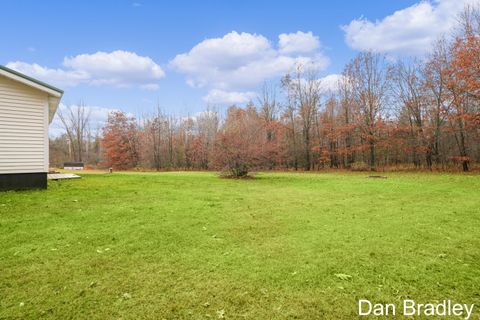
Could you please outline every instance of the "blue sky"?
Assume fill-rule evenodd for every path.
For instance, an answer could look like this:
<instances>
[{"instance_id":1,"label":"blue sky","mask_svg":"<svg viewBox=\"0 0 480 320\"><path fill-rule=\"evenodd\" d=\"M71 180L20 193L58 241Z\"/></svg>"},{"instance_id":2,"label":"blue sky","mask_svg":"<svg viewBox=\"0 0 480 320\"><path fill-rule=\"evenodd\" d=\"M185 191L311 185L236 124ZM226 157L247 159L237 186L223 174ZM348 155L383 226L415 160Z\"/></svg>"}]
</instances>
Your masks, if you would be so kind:
<instances>
[{"instance_id":1,"label":"blue sky","mask_svg":"<svg viewBox=\"0 0 480 320\"><path fill-rule=\"evenodd\" d=\"M317 68L320 76L339 74L344 66L359 50L368 49L381 51L393 56L425 54L429 44L451 25L455 15L469 1L441 0L426 2L400 0L394 1L236 1L145 1L35 1L7 0L0 3L2 14L0 25L1 42L0 63L57 86L65 91L63 104L75 104L82 100L88 105L98 109L97 116L109 109L120 109L138 115L152 111L158 103L166 113L179 115L194 114L211 105L221 109L234 102L241 104L253 97L263 81L275 81L294 64L300 62L310 63Z\"/></svg>"}]
</instances>

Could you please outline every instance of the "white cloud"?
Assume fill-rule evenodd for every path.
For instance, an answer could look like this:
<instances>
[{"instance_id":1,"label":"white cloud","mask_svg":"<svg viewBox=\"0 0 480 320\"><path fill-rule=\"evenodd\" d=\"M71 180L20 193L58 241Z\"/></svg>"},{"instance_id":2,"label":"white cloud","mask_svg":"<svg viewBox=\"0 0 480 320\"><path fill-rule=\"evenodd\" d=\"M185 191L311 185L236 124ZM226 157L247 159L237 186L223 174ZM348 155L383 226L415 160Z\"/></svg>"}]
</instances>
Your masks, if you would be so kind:
<instances>
[{"instance_id":1,"label":"white cloud","mask_svg":"<svg viewBox=\"0 0 480 320\"><path fill-rule=\"evenodd\" d=\"M338 91L339 89L339 81L341 80L343 76L339 74L331 74L319 79L320 81L320 86L323 93L334 93Z\"/></svg>"},{"instance_id":2,"label":"white cloud","mask_svg":"<svg viewBox=\"0 0 480 320\"><path fill-rule=\"evenodd\" d=\"M206 121L208 121L212 119L218 119L219 115L218 116L218 112L211 110L204 110L188 116L182 118L183 121L193 121L200 125Z\"/></svg>"},{"instance_id":3,"label":"white cloud","mask_svg":"<svg viewBox=\"0 0 480 320\"><path fill-rule=\"evenodd\" d=\"M312 82L318 90L320 94L325 95L334 94L338 92L340 83L344 76L340 74L330 74L323 77L307 79L305 78L300 78L300 85L308 86Z\"/></svg>"},{"instance_id":4,"label":"white cloud","mask_svg":"<svg viewBox=\"0 0 480 320\"><path fill-rule=\"evenodd\" d=\"M17 62L10 62L6 65L7 67L25 74L34 78L42 80L50 84L55 85L61 87L65 87L74 86L82 82L86 82L91 78L85 71L77 70L71 70L67 71L62 69L52 69L44 67L34 63L35 64L24 63L26 62L15 61Z\"/></svg>"},{"instance_id":5,"label":"white cloud","mask_svg":"<svg viewBox=\"0 0 480 320\"><path fill-rule=\"evenodd\" d=\"M251 91L240 92L236 91L226 91L218 89L212 89L202 99L207 103L215 105L224 105L243 104L253 100L258 96L258 93ZM317 79L320 90L322 94L332 94L336 93L339 89L339 82L343 76L339 74L331 74Z\"/></svg>"},{"instance_id":6,"label":"white cloud","mask_svg":"<svg viewBox=\"0 0 480 320\"><path fill-rule=\"evenodd\" d=\"M105 52L97 52L93 54L81 54L76 56L64 58L63 65L64 68L52 69L35 64L31 64L19 61L7 63L8 67L56 86L62 87L75 86L81 83L86 83L92 85L108 85L118 87L126 87L137 86L151 90L158 88L157 81L166 75L161 67L148 57L140 56L133 52L117 50L109 53Z\"/></svg>"},{"instance_id":7,"label":"white cloud","mask_svg":"<svg viewBox=\"0 0 480 320\"><path fill-rule=\"evenodd\" d=\"M99 52L92 54L83 54L72 57L65 57L63 65L74 70L81 70L87 72L91 77L91 84L111 84L121 86L128 86L132 84L149 84L165 76L164 71L151 58L140 56L132 52L118 50L109 53L103 52Z\"/></svg>"},{"instance_id":8,"label":"white cloud","mask_svg":"<svg viewBox=\"0 0 480 320\"><path fill-rule=\"evenodd\" d=\"M299 31L295 33L283 34L279 34L279 48L280 52L285 53L308 53L312 52L316 50L320 47L320 42L318 37L311 32L306 32Z\"/></svg>"},{"instance_id":9,"label":"white cloud","mask_svg":"<svg viewBox=\"0 0 480 320\"><path fill-rule=\"evenodd\" d=\"M309 65L310 68L323 69L328 65L329 60L319 51L313 49L315 45L318 50L319 43L317 38L310 33L283 34L280 41L278 49L273 46L268 39L261 35L246 33L238 33L233 31L220 38L206 39L193 47L189 52L177 55L170 63L173 68L187 76L187 84L196 87L206 87L226 91L251 89L257 86L265 80L280 76L290 71L297 64ZM317 41L316 45L312 44L312 38Z\"/></svg>"},{"instance_id":10,"label":"white cloud","mask_svg":"<svg viewBox=\"0 0 480 320\"><path fill-rule=\"evenodd\" d=\"M89 115L89 119L90 129L94 132L104 127L108 117L108 114L114 111L119 111L119 109L94 106L85 106L86 111ZM52 137L57 137L66 132L65 131L63 125L58 115L58 110L49 126L49 135ZM65 104L61 103L59 106L59 111L63 111L66 116L69 108ZM76 104L70 107L74 110L79 107ZM131 114L128 115L131 116Z\"/></svg>"},{"instance_id":11,"label":"white cloud","mask_svg":"<svg viewBox=\"0 0 480 320\"><path fill-rule=\"evenodd\" d=\"M141 85L140 88L147 90L154 91L159 89L160 87L159 85L155 83L153 83L149 84Z\"/></svg>"},{"instance_id":12,"label":"white cloud","mask_svg":"<svg viewBox=\"0 0 480 320\"><path fill-rule=\"evenodd\" d=\"M469 3L474 3L475 0L438 0L431 2L427 1L423 1L401 10L399 10L379 21L379 20L373 22L364 18L357 19L342 27L345 33L345 38L346 42L351 48L359 50L370 50L395 54L418 55L422 55L430 49L432 43L440 36L449 32L454 25L456 21L457 14Z\"/></svg>"},{"instance_id":13,"label":"white cloud","mask_svg":"<svg viewBox=\"0 0 480 320\"><path fill-rule=\"evenodd\" d=\"M246 103L252 100L256 96L256 92L247 92L225 91L217 89L211 89L207 95L203 97L204 101L210 104L214 104L229 105Z\"/></svg>"}]
</instances>

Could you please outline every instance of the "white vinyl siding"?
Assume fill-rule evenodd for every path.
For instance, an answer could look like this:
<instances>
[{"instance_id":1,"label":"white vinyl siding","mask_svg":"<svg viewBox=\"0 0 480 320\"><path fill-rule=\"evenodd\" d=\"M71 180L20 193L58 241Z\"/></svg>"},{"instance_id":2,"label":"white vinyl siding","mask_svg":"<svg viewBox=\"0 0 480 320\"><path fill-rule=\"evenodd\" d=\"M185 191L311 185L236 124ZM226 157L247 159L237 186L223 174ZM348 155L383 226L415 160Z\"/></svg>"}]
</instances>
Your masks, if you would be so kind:
<instances>
[{"instance_id":1,"label":"white vinyl siding","mask_svg":"<svg viewBox=\"0 0 480 320\"><path fill-rule=\"evenodd\" d=\"M48 94L0 75L0 174L5 173L11 173L48 172Z\"/></svg>"}]
</instances>

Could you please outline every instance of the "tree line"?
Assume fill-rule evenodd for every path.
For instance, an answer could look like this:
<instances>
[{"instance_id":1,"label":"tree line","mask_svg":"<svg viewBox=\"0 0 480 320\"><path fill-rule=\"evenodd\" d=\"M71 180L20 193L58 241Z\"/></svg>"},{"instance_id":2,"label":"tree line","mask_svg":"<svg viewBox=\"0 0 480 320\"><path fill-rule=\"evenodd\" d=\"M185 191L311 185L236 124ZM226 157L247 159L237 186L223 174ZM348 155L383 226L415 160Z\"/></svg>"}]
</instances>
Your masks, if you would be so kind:
<instances>
[{"instance_id":1,"label":"tree line","mask_svg":"<svg viewBox=\"0 0 480 320\"><path fill-rule=\"evenodd\" d=\"M257 100L249 102L246 107L230 106L224 115L214 110L208 110L191 117L171 117L158 110L152 115L138 120L121 111L111 113L104 127L92 135L88 127L88 111L81 105L59 114L65 129L65 134L51 141L51 162L57 165L66 160L84 161L95 167L110 167L121 170L137 168L160 170L170 169L221 170L236 176L243 176L252 170L320 170L326 168L345 168L355 170L371 170L397 168L440 170L455 168L468 172L480 159L480 16L478 8L467 7L459 17L458 24L450 37L443 37L433 44L428 56L421 59L394 59L382 53L368 51L359 53L346 65L333 90L326 90L325 81L306 65L298 65L277 84L264 84Z\"/></svg>"}]
</instances>

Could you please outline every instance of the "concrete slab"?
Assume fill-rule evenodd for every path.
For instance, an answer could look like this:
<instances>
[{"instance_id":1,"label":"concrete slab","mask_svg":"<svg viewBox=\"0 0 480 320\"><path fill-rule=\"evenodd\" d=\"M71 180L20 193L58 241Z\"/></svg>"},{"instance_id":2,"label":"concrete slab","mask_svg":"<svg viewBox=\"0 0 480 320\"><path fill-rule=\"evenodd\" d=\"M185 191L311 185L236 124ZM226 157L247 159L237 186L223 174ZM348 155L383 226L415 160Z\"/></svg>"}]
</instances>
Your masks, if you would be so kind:
<instances>
[{"instance_id":1,"label":"concrete slab","mask_svg":"<svg viewBox=\"0 0 480 320\"><path fill-rule=\"evenodd\" d=\"M55 173L53 174L48 174L47 177L48 180L54 180L71 179L77 179L82 178L79 176L74 174L66 173Z\"/></svg>"}]
</instances>

